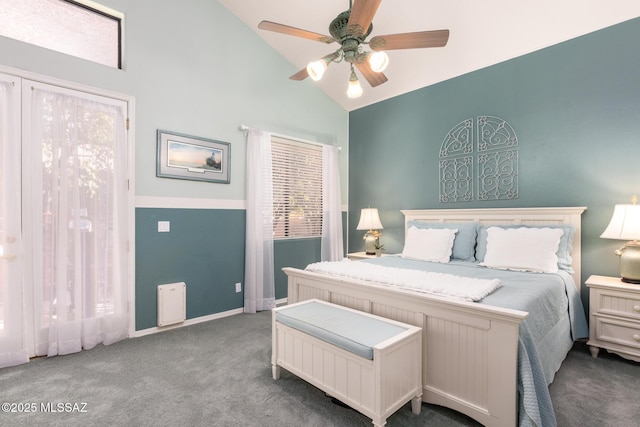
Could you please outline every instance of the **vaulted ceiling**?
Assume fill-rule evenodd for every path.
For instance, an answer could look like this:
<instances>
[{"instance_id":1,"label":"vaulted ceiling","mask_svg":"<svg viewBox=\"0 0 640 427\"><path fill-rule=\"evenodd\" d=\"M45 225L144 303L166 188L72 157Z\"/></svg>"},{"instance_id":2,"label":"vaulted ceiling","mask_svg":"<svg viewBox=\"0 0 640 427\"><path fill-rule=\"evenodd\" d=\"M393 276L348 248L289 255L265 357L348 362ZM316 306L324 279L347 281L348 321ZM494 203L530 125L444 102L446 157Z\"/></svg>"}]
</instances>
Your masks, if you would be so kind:
<instances>
[{"instance_id":1,"label":"vaulted ceiling","mask_svg":"<svg viewBox=\"0 0 640 427\"><path fill-rule=\"evenodd\" d=\"M359 75L364 92L360 98L350 99L345 95L350 72L348 63L331 64L321 81L315 82L309 78L290 82L297 85L317 85L347 111L356 109L528 53L640 16L640 0L484 0L437 1L433 0L382 0L373 21L373 30L370 36L430 30L450 29L450 36L446 47L388 51L390 65L384 72L389 81L373 88ZM328 25L340 13L349 9L349 0L321 0L311 1L289 0L218 0L292 64L291 73L282 76L283 80L305 67L307 63L333 52L340 46L335 43L329 45L306 39L258 29L259 21L267 20L318 33L329 35Z\"/></svg>"}]
</instances>

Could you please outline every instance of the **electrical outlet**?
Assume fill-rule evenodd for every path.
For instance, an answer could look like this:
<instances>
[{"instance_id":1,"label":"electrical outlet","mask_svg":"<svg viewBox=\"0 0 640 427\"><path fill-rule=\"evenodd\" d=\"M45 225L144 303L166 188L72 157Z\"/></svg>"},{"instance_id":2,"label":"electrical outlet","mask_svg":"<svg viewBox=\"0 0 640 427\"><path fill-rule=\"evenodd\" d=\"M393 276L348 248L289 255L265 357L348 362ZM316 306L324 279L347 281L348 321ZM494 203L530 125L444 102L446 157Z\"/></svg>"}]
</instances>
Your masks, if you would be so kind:
<instances>
[{"instance_id":1,"label":"electrical outlet","mask_svg":"<svg viewBox=\"0 0 640 427\"><path fill-rule=\"evenodd\" d=\"M241 283L235 283L235 289L236 293L238 293L242 291L241 287Z\"/></svg>"}]
</instances>

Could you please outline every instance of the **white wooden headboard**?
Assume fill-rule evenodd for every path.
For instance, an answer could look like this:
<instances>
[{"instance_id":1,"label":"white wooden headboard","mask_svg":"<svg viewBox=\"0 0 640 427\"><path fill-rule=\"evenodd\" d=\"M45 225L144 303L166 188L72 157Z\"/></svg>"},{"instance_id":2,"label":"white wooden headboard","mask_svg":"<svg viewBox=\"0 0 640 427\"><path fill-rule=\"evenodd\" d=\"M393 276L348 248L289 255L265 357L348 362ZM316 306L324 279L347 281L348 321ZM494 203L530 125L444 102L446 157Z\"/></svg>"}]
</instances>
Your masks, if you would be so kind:
<instances>
[{"instance_id":1,"label":"white wooden headboard","mask_svg":"<svg viewBox=\"0 0 640 427\"><path fill-rule=\"evenodd\" d=\"M498 208L476 209L437 209L415 210L401 210L405 217L405 233L406 233L408 221L443 222L468 222L475 221L485 225L512 224L536 225L555 224L572 224L576 230L573 242L573 249L571 253L572 261L572 266L574 270L573 276L576 287L580 292L581 282L581 216L587 207L544 207L542 208Z\"/></svg>"}]
</instances>

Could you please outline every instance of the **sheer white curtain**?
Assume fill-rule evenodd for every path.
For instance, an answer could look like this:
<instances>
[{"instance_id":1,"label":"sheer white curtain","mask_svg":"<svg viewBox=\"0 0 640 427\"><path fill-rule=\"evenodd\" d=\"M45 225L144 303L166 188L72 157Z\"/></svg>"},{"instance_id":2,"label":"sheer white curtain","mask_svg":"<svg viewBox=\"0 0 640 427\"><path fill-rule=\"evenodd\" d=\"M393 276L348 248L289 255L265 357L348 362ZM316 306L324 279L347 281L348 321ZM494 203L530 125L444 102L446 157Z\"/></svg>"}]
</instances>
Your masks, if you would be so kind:
<instances>
[{"instance_id":1,"label":"sheer white curtain","mask_svg":"<svg viewBox=\"0 0 640 427\"><path fill-rule=\"evenodd\" d=\"M344 257L343 242L342 220L339 164L338 148L333 146L323 145L322 174L323 204L323 214L321 248L321 261L336 261L340 260Z\"/></svg>"},{"instance_id":2,"label":"sheer white curtain","mask_svg":"<svg viewBox=\"0 0 640 427\"><path fill-rule=\"evenodd\" d=\"M27 212L31 258L25 278L33 287L33 322L35 355L67 354L95 347L98 343L109 344L128 336L127 217L127 146L124 120L126 107L124 102L61 89L31 82L27 123L32 123L25 151L29 170L23 174L25 184L30 187Z\"/></svg>"},{"instance_id":3,"label":"sheer white curtain","mask_svg":"<svg viewBox=\"0 0 640 427\"><path fill-rule=\"evenodd\" d=\"M0 368L25 363L29 360L28 348L24 326L24 301L23 296L21 240L20 146L20 79L0 74Z\"/></svg>"},{"instance_id":4,"label":"sheer white curtain","mask_svg":"<svg viewBox=\"0 0 640 427\"><path fill-rule=\"evenodd\" d=\"M247 133L247 193L246 226L245 271L244 312L249 313L265 310L269 310L275 307L273 215L272 163L271 158L271 134L265 131L250 129Z\"/></svg>"}]
</instances>

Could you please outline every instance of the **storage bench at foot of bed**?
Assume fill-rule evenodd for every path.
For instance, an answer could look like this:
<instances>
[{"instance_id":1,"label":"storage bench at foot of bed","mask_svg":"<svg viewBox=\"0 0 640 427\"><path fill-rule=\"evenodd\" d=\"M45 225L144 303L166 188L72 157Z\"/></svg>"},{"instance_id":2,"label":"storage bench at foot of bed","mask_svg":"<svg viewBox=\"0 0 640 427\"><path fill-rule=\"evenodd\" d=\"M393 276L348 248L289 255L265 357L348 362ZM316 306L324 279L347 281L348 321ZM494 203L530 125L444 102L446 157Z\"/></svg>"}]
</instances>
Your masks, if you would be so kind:
<instances>
[{"instance_id":1,"label":"storage bench at foot of bed","mask_svg":"<svg viewBox=\"0 0 640 427\"><path fill-rule=\"evenodd\" d=\"M370 418L375 426L384 426L387 418L410 400L413 413L420 414L422 395L421 367L422 361L422 339L421 328L318 300L308 300L302 302L273 309L272 330L272 372L274 380L279 378L281 367L301 378Z\"/></svg>"}]
</instances>

